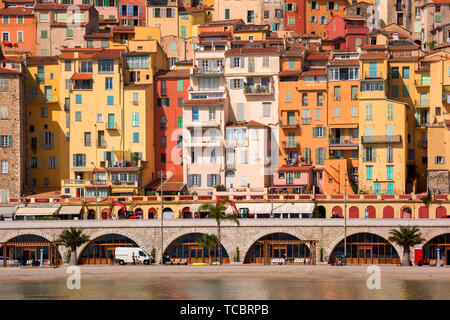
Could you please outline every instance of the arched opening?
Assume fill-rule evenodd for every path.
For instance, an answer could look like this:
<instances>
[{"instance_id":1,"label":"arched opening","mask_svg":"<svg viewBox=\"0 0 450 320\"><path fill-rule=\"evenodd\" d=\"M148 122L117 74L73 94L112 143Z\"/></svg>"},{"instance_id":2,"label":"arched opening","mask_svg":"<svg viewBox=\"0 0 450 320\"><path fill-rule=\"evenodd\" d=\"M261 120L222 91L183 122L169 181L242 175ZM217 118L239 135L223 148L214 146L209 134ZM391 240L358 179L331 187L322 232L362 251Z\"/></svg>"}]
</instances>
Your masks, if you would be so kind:
<instances>
[{"instance_id":1,"label":"arched opening","mask_svg":"<svg viewBox=\"0 0 450 320\"><path fill-rule=\"evenodd\" d=\"M439 206L436 210L436 218L440 219L441 218L445 218L447 214L447 211L445 207L441 206Z\"/></svg>"},{"instance_id":2,"label":"arched opening","mask_svg":"<svg viewBox=\"0 0 450 320\"><path fill-rule=\"evenodd\" d=\"M323 206L319 206L317 207L319 215L318 218L326 218L326 208Z\"/></svg>"},{"instance_id":3,"label":"arched opening","mask_svg":"<svg viewBox=\"0 0 450 320\"><path fill-rule=\"evenodd\" d=\"M143 208L136 208L134 212L135 216L140 219L143 219L143 213L144 213L142 209Z\"/></svg>"},{"instance_id":4,"label":"arched opening","mask_svg":"<svg viewBox=\"0 0 450 320\"><path fill-rule=\"evenodd\" d=\"M245 256L244 263L263 263L269 259L282 259L285 255L287 259L292 259L296 262L304 261L303 259L311 259L309 247L302 241L293 235L285 233L271 233L257 240L250 248Z\"/></svg>"},{"instance_id":5,"label":"arched opening","mask_svg":"<svg viewBox=\"0 0 450 320\"><path fill-rule=\"evenodd\" d=\"M108 218L108 212L109 210L105 208L105 209L102 210L102 220L107 220Z\"/></svg>"},{"instance_id":6,"label":"arched opening","mask_svg":"<svg viewBox=\"0 0 450 320\"><path fill-rule=\"evenodd\" d=\"M174 211L170 208L167 208L163 209L163 218L166 219L173 219L174 217Z\"/></svg>"},{"instance_id":7,"label":"arched opening","mask_svg":"<svg viewBox=\"0 0 450 320\"><path fill-rule=\"evenodd\" d=\"M43 254L42 256L44 265L47 264L58 264L62 263L62 260L56 245L55 245L44 237L32 234L26 234L24 235L16 236L8 241L2 246L0 248L0 254L2 257L6 257L6 262L7 266L24 265L31 265L34 261L38 266L41 258L41 249ZM1 266L3 266L3 260Z\"/></svg>"},{"instance_id":8,"label":"arched opening","mask_svg":"<svg viewBox=\"0 0 450 320\"><path fill-rule=\"evenodd\" d=\"M124 211L121 207L118 211L118 219L126 219L126 214L125 209Z\"/></svg>"},{"instance_id":9,"label":"arched opening","mask_svg":"<svg viewBox=\"0 0 450 320\"><path fill-rule=\"evenodd\" d=\"M429 208L425 206L421 206L418 211L419 219L428 219L429 217Z\"/></svg>"},{"instance_id":10,"label":"arched opening","mask_svg":"<svg viewBox=\"0 0 450 320\"><path fill-rule=\"evenodd\" d=\"M79 260L79 264L110 264L115 251L116 247L122 246L129 247L138 247L138 245L132 240L125 236L117 234L107 234L96 238L88 243L81 253Z\"/></svg>"},{"instance_id":11,"label":"arched opening","mask_svg":"<svg viewBox=\"0 0 450 320\"><path fill-rule=\"evenodd\" d=\"M388 219L393 219L394 217L394 208L391 206L385 206L383 209L383 218Z\"/></svg>"},{"instance_id":12,"label":"arched opening","mask_svg":"<svg viewBox=\"0 0 450 320\"><path fill-rule=\"evenodd\" d=\"M401 263L397 252L390 242L382 237L371 233L359 233L348 236L346 243L347 264L392 264ZM330 264L334 264L337 258L340 258L344 256L344 240L342 240L333 250L330 256L329 261Z\"/></svg>"},{"instance_id":13,"label":"arched opening","mask_svg":"<svg viewBox=\"0 0 450 320\"><path fill-rule=\"evenodd\" d=\"M353 207L350 207L349 212L349 218L359 218L359 208L355 206L351 206Z\"/></svg>"},{"instance_id":14,"label":"arched opening","mask_svg":"<svg viewBox=\"0 0 450 320\"><path fill-rule=\"evenodd\" d=\"M154 208L150 208L148 211L148 219L156 219L157 217L157 210Z\"/></svg>"},{"instance_id":15,"label":"arched opening","mask_svg":"<svg viewBox=\"0 0 450 320\"><path fill-rule=\"evenodd\" d=\"M365 210L365 218L376 218L376 211L375 207L371 206L367 206Z\"/></svg>"},{"instance_id":16,"label":"arched opening","mask_svg":"<svg viewBox=\"0 0 450 320\"><path fill-rule=\"evenodd\" d=\"M191 218L193 218L193 215L189 207L184 207L182 210L182 218L186 219Z\"/></svg>"},{"instance_id":17,"label":"arched opening","mask_svg":"<svg viewBox=\"0 0 450 320\"><path fill-rule=\"evenodd\" d=\"M412 216L412 211L410 207L408 206L403 206L401 209L401 217L404 219L410 219Z\"/></svg>"},{"instance_id":18,"label":"arched opening","mask_svg":"<svg viewBox=\"0 0 450 320\"><path fill-rule=\"evenodd\" d=\"M191 234L186 234L179 237L170 244L164 252L164 256L168 255L174 263L186 264L199 263L209 263L211 255L211 261L215 262L219 261L219 252L218 247L211 249L204 247L203 248L199 246L199 241L203 233L189 233ZM221 250L222 254L222 263L229 263L230 261L228 254L222 244Z\"/></svg>"},{"instance_id":19,"label":"arched opening","mask_svg":"<svg viewBox=\"0 0 450 320\"><path fill-rule=\"evenodd\" d=\"M447 234L442 234L433 238L429 241L423 246L423 260L424 264L429 264L431 260L437 260L437 248L441 252L439 253L441 261L441 265L450 265L450 233L445 233Z\"/></svg>"},{"instance_id":20,"label":"arched opening","mask_svg":"<svg viewBox=\"0 0 450 320\"><path fill-rule=\"evenodd\" d=\"M87 219L90 220L95 220L96 218L96 214L95 210L91 209L89 211L88 209Z\"/></svg>"},{"instance_id":21,"label":"arched opening","mask_svg":"<svg viewBox=\"0 0 450 320\"><path fill-rule=\"evenodd\" d=\"M334 218L338 218L337 217L341 218L341 217L343 218L342 208L339 206L334 206L332 209L332 216L330 217Z\"/></svg>"}]
</instances>

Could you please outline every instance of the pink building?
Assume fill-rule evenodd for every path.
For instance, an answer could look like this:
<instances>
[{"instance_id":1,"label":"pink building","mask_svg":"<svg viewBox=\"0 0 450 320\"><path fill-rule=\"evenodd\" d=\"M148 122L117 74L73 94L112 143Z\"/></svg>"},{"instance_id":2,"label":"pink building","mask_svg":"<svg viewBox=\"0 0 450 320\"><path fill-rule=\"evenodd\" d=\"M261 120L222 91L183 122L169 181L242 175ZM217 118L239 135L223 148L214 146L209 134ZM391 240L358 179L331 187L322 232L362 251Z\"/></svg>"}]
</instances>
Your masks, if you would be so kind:
<instances>
[{"instance_id":1,"label":"pink building","mask_svg":"<svg viewBox=\"0 0 450 320\"><path fill-rule=\"evenodd\" d=\"M369 29L366 25L365 19L361 16L356 15L354 16L334 16L326 26L326 33L327 39L333 43L333 50L347 50L351 52L355 52L357 47L368 44Z\"/></svg>"}]
</instances>

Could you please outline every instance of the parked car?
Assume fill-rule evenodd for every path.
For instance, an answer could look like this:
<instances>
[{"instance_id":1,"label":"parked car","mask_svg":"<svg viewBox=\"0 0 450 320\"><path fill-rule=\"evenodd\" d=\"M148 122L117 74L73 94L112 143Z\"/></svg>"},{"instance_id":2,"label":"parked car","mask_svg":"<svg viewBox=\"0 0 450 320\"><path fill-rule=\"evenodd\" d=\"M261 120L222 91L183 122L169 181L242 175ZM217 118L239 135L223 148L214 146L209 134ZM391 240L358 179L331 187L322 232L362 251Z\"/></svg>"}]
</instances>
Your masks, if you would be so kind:
<instances>
[{"instance_id":1,"label":"parked car","mask_svg":"<svg viewBox=\"0 0 450 320\"><path fill-rule=\"evenodd\" d=\"M18 261L16 260L10 260L9 257L6 257L6 261L8 262L6 262L8 266L11 265L18 265ZM4 261L3 260L3 256L0 256L0 267L3 266Z\"/></svg>"},{"instance_id":2,"label":"parked car","mask_svg":"<svg viewBox=\"0 0 450 320\"><path fill-rule=\"evenodd\" d=\"M149 265L155 262L155 259L151 256L146 253L141 249L138 247L116 247L115 252L115 262L117 262L122 265L129 263L133 263L133 259L132 257L134 252L135 258L135 262L138 263L143 263L147 265Z\"/></svg>"}]
</instances>

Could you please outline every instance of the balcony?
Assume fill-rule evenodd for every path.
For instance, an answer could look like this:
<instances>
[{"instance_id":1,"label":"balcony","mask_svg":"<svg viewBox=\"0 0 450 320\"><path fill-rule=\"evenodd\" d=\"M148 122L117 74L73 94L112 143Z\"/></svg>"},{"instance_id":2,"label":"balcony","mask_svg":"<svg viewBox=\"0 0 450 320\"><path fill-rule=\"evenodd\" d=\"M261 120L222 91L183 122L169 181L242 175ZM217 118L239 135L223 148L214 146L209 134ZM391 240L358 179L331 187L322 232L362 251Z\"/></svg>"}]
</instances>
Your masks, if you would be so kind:
<instances>
[{"instance_id":1,"label":"balcony","mask_svg":"<svg viewBox=\"0 0 450 320\"><path fill-rule=\"evenodd\" d=\"M128 187L137 188L138 186L138 181L127 181L113 180L115 181L111 181L111 187Z\"/></svg>"},{"instance_id":2,"label":"balcony","mask_svg":"<svg viewBox=\"0 0 450 320\"><path fill-rule=\"evenodd\" d=\"M330 149L338 149L342 148L347 149L356 149L358 148L358 144L357 139L350 140L341 138L330 138L329 141Z\"/></svg>"},{"instance_id":3,"label":"balcony","mask_svg":"<svg viewBox=\"0 0 450 320\"><path fill-rule=\"evenodd\" d=\"M372 144L391 143L401 143L401 135L378 135L374 136L361 136L361 143L364 144Z\"/></svg>"},{"instance_id":4,"label":"balcony","mask_svg":"<svg viewBox=\"0 0 450 320\"><path fill-rule=\"evenodd\" d=\"M100 148L105 148L106 146L106 141L102 140L100 140L99 142L98 140L97 147Z\"/></svg>"},{"instance_id":5,"label":"balcony","mask_svg":"<svg viewBox=\"0 0 450 320\"><path fill-rule=\"evenodd\" d=\"M254 86L249 86L244 88L244 94L247 95L272 95L274 92L273 85L271 86L265 86L258 85Z\"/></svg>"},{"instance_id":6,"label":"balcony","mask_svg":"<svg viewBox=\"0 0 450 320\"><path fill-rule=\"evenodd\" d=\"M233 170L237 167L236 166L234 162L232 163L226 163L225 167L227 168L225 169L229 169Z\"/></svg>"},{"instance_id":7,"label":"balcony","mask_svg":"<svg viewBox=\"0 0 450 320\"><path fill-rule=\"evenodd\" d=\"M185 146L188 147L212 147L221 146L222 140L221 138L215 137L203 136L205 137L192 137L186 141L185 142Z\"/></svg>"},{"instance_id":8,"label":"balcony","mask_svg":"<svg viewBox=\"0 0 450 320\"><path fill-rule=\"evenodd\" d=\"M193 69L193 75L195 76L199 76L218 75L222 75L224 72L224 65L217 67L201 67L195 66Z\"/></svg>"},{"instance_id":9,"label":"balcony","mask_svg":"<svg viewBox=\"0 0 450 320\"><path fill-rule=\"evenodd\" d=\"M90 181L86 180L82 180L74 179L76 180L68 179L64 179L63 182L63 187L66 186L66 187L71 186L81 186L86 184Z\"/></svg>"},{"instance_id":10,"label":"balcony","mask_svg":"<svg viewBox=\"0 0 450 320\"><path fill-rule=\"evenodd\" d=\"M292 121L282 122L280 125L281 128L287 129L291 129L298 128L300 124L299 120L296 120Z\"/></svg>"},{"instance_id":11,"label":"balcony","mask_svg":"<svg viewBox=\"0 0 450 320\"><path fill-rule=\"evenodd\" d=\"M383 72L379 71L375 71L369 72L371 71L367 71L365 72L364 73L364 79L375 79L379 78L380 79L384 79L384 75Z\"/></svg>"},{"instance_id":12,"label":"balcony","mask_svg":"<svg viewBox=\"0 0 450 320\"><path fill-rule=\"evenodd\" d=\"M106 125L106 129L109 130L118 130L118 126L116 122L107 122Z\"/></svg>"},{"instance_id":13,"label":"balcony","mask_svg":"<svg viewBox=\"0 0 450 320\"><path fill-rule=\"evenodd\" d=\"M249 144L248 139L245 139L241 141L236 140L228 141L230 140L225 140L225 146L228 148L244 147L248 147Z\"/></svg>"},{"instance_id":14,"label":"balcony","mask_svg":"<svg viewBox=\"0 0 450 320\"><path fill-rule=\"evenodd\" d=\"M89 183L90 185L97 186L107 186L108 184L106 180L90 180Z\"/></svg>"},{"instance_id":15,"label":"balcony","mask_svg":"<svg viewBox=\"0 0 450 320\"><path fill-rule=\"evenodd\" d=\"M282 141L282 144L283 148L288 149L292 149L299 148L300 146L298 142L294 141Z\"/></svg>"},{"instance_id":16,"label":"balcony","mask_svg":"<svg viewBox=\"0 0 450 320\"><path fill-rule=\"evenodd\" d=\"M443 86L442 95L442 102L449 104L450 104L450 91L445 91L444 87Z\"/></svg>"},{"instance_id":17,"label":"balcony","mask_svg":"<svg viewBox=\"0 0 450 320\"><path fill-rule=\"evenodd\" d=\"M428 81L422 81L421 79L419 80L420 79L415 79L414 82L415 86L418 87L429 87L430 85L429 79Z\"/></svg>"},{"instance_id":18,"label":"balcony","mask_svg":"<svg viewBox=\"0 0 450 320\"><path fill-rule=\"evenodd\" d=\"M310 125L311 123L311 118L303 118L302 116L302 124L305 125Z\"/></svg>"},{"instance_id":19,"label":"balcony","mask_svg":"<svg viewBox=\"0 0 450 320\"><path fill-rule=\"evenodd\" d=\"M416 100L415 101L415 105L416 109L418 107L424 107L428 108L429 106L429 99L426 100L428 101Z\"/></svg>"}]
</instances>

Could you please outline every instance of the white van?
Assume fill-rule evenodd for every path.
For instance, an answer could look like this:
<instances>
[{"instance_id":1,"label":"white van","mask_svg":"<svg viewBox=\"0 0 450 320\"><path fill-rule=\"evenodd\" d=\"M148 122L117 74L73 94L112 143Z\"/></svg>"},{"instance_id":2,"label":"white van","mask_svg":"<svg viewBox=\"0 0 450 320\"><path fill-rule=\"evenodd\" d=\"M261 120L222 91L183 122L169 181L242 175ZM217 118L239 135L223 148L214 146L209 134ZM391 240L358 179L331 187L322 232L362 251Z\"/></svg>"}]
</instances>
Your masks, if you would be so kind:
<instances>
[{"instance_id":1,"label":"white van","mask_svg":"<svg viewBox=\"0 0 450 320\"><path fill-rule=\"evenodd\" d=\"M143 251L143 250L138 247L116 247L115 252L115 262L117 262L121 265L123 265L129 263L133 263L133 254L134 252L136 264L137 263L143 263L147 265L154 263L154 258L149 255Z\"/></svg>"}]
</instances>

